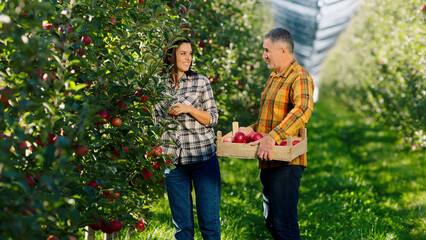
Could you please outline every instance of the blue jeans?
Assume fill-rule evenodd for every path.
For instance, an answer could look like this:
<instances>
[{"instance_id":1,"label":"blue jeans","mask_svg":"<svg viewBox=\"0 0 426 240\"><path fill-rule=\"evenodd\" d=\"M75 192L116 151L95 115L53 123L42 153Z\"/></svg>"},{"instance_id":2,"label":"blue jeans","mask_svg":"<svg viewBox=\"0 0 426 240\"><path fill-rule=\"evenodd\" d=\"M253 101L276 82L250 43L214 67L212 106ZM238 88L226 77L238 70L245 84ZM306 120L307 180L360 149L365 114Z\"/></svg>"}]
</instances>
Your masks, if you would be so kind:
<instances>
[{"instance_id":1,"label":"blue jeans","mask_svg":"<svg viewBox=\"0 0 426 240\"><path fill-rule=\"evenodd\" d=\"M185 240L194 239L194 225L193 212L192 187L195 191L196 205L200 230L203 238L210 240L215 239L220 239L221 235L220 226L220 217L219 213L220 209L221 187L221 177L218 159L216 153L209 161L186 165L179 165L173 170L165 169L165 183L172 215L174 225L176 230L175 235L175 240Z\"/></svg>"},{"instance_id":2,"label":"blue jeans","mask_svg":"<svg viewBox=\"0 0 426 240\"><path fill-rule=\"evenodd\" d=\"M297 206L298 202L300 181L302 177L302 173L305 168L304 166L290 165L283 166L265 169L260 169L260 177L262 185L264 213L264 218L268 229L274 239L291 240L300 240L300 233L297 214Z\"/></svg>"}]
</instances>

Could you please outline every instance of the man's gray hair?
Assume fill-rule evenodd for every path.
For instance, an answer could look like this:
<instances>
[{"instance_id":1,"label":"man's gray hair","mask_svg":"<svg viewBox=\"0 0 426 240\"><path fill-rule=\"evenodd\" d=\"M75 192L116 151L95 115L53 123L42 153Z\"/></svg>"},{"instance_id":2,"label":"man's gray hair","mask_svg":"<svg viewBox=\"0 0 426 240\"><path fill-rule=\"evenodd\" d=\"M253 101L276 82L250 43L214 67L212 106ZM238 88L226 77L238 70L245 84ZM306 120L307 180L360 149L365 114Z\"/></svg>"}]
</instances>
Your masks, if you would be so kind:
<instances>
[{"instance_id":1,"label":"man's gray hair","mask_svg":"<svg viewBox=\"0 0 426 240\"><path fill-rule=\"evenodd\" d=\"M283 28L276 28L269 31L269 32L264 35L264 39L269 39L274 43L278 41L279 41L283 42L287 44L290 52L293 53L294 47L294 41L289 31Z\"/></svg>"}]
</instances>

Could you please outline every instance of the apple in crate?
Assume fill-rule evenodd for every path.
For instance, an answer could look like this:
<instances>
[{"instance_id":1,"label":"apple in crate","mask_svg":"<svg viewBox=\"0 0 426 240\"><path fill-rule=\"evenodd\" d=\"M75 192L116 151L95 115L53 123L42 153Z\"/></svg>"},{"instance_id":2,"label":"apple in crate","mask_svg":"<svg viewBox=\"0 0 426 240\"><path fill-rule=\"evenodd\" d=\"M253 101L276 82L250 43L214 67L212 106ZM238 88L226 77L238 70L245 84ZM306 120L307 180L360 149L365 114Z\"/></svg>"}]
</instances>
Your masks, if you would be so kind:
<instances>
[{"instance_id":1,"label":"apple in crate","mask_svg":"<svg viewBox=\"0 0 426 240\"><path fill-rule=\"evenodd\" d=\"M245 139L244 139L246 143L250 143L252 140L251 141L251 136L257 132L251 131L246 134L245 135Z\"/></svg>"},{"instance_id":2,"label":"apple in crate","mask_svg":"<svg viewBox=\"0 0 426 240\"><path fill-rule=\"evenodd\" d=\"M228 136L223 138L223 142L232 142L233 141L233 137L232 136Z\"/></svg>"},{"instance_id":3,"label":"apple in crate","mask_svg":"<svg viewBox=\"0 0 426 240\"><path fill-rule=\"evenodd\" d=\"M232 142L235 143L244 143L245 135L244 133L239 131L240 132L236 132Z\"/></svg>"},{"instance_id":4,"label":"apple in crate","mask_svg":"<svg viewBox=\"0 0 426 240\"><path fill-rule=\"evenodd\" d=\"M283 141L278 145L283 146L287 146L287 142L285 141ZM293 140L292 146L293 146L299 143L300 141L299 140L295 140L294 142Z\"/></svg>"},{"instance_id":5,"label":"apple in crate","mask_svg":"<svg viewBox=\"0 0 426 240\"><path fill-rule=\"evenodd\" d=\"M258 140L264 137L263 136L261 133L257 132L256 132L252 135L251 136L251 142L257 141Z\"/></svg>"}]
</instances>

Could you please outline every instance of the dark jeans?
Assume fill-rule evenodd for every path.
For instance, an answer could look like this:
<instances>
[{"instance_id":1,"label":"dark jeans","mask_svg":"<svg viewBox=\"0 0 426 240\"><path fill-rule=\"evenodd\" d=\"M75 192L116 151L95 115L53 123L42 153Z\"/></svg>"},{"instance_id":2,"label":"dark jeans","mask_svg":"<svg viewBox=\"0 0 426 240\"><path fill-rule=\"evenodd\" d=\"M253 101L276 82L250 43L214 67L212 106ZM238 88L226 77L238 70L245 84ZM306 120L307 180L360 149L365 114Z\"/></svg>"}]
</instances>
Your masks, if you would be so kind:
<instances>
[{"instance_id":1,"label":"dark jeans","mask_svg":"<svg viewBox=\"0 0 426 240\"><path fill-rule=\"evenodd\" d=\"M263 195L264 217L267 227L274 239L291 240L300 240L300 233L297 214L297 206L298 202L300 181L302 177L302 173L305 168L306 167L294 165L283 166L265 169L261 169L260 173L260 177L262 185Z\"/></svg>"},{"instance_id":2,"label":"dark jeans","mask_svg":"<svg viewBox=\"0 0 426 240\"><path fill-rule=\"evenodd\" d=\"M187 165L179 165L173 170L165 169L165 183L172 215L173 221L175 228L175 239L180 240L187 240L194 239L194 228L192 190L193 187L195 191L196 205L200 229L203 239L210 240L217 240L221 238L220 221L220 216L221 178L218 159L215 154L211 159L205 162Z\"/></svg>"}]
</instances>

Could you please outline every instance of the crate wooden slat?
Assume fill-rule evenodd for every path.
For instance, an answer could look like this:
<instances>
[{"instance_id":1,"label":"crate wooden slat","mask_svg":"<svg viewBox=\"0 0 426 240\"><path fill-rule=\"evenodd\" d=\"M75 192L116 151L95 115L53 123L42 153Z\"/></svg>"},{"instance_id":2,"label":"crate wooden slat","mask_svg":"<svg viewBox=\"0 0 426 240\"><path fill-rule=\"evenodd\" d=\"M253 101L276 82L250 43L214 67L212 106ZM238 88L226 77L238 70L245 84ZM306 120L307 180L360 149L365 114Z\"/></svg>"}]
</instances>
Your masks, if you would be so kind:
<instances>
[{"instance_id":1,"label":"crate wooden slat","mask_svg":"<svg viewBox=\"0 0 426 240\"><path fill-rule=\"evenodd\" d=\"M228 136L234 136L238 129L238 122L233 122L233 131L223 136L221 131L217 131L217 155L220 156L248 159L258 159L257 155L258 145L252 146L249 144L241 143L237 143L223 142L223 139ZM305 127L302 131L302 137L293 137L289 136L286 140L287 142L287 146L275 146L272 152L272 159L275 160L290 162L295 158L307 152L307 131ZM300 142L293 146L292 145L294 140L299 140Z\"/></svg>"}]
</instances>

